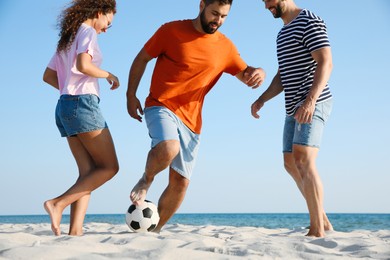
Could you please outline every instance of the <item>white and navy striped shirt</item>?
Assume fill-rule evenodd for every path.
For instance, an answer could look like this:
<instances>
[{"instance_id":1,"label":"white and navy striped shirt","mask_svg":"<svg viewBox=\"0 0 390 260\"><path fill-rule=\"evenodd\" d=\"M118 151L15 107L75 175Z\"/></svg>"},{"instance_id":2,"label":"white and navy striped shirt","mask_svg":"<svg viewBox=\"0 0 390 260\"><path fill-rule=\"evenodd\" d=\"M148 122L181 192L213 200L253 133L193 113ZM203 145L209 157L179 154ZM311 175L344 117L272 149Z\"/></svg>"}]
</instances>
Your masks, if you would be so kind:
<instances>
[{"instance_id":1,"label":"white and navy striped shirt","mask_svg":"<svg viewBox=\"0 0 390 260\"><path fill-rule=\"evenodd\" d=\"M326 47L330 47L326 26L323 20L308 10L303 9L299 15L292 21L281 29L277 37L277 54L281 79L285 94L286 115L293 116L298 108L306 98L309 92L313 82L314 75L317 65L310 52ZM332 98L332 95L327 84L317 101L317 104Z\"/></svg>"}]
</instances>

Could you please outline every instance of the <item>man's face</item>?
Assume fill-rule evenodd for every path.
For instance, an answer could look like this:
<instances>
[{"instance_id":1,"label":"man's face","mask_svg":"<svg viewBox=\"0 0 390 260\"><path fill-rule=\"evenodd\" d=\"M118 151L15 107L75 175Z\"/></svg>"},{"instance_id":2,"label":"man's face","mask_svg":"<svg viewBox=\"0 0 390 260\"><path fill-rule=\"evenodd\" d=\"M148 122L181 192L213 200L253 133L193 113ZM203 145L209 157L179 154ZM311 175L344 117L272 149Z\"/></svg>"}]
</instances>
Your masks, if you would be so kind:
<instances>
[{"instance_id":1,"label":"man's face","mask_svg":"<svg viewBox=\"0 0 390 260\"><path fill-rule=\"evenodd\" d=\"M283 12L283 6L282 1L270 0L264 0L265 6L265 8L269 10L275 18L279 18L282 16Z\"/></svg>"},{"instance_id":2,"label":"man's face","mask_svg":"<svg viewBox=\"0 0 390 260\"><path fill-rule=\"evenodd\" d=\"M219 2L214 2L214 3L204 7L201 13L200 14L200 19L202 28L204 32L208 34L212 34L216 32L218 29L224 22L227 16L231 6L229 5L220 5Z\"/></svg>"}]
</instances>

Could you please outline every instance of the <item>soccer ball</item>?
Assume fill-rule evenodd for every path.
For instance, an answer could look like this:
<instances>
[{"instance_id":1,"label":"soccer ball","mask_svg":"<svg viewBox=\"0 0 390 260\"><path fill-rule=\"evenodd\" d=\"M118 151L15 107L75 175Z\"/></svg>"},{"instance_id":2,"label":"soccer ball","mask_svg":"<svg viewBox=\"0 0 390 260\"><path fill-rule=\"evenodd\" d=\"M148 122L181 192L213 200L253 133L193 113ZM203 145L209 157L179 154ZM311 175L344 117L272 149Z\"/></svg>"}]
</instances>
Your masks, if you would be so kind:
<instances>
[{"instance_id":1,"label":"soccer ball","mask_svg":"<svg viewBox=\"0 0 390 260\"><path fill-rule=\"evenodd\" d=\"M159 216L157 206L150 201L146 200L142 205L137 205L131 204L126 213L126 222L130 229L135 232L149 232L155 229L159 221Z\"/></svg>"}]
</instances>

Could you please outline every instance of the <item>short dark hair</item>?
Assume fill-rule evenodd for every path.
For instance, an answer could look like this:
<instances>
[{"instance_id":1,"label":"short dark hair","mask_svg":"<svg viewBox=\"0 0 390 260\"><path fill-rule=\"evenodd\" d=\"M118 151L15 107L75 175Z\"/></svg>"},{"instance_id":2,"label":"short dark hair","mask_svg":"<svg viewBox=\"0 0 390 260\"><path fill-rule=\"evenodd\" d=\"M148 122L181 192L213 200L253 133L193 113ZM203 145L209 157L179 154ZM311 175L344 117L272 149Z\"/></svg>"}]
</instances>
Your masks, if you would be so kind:
<instances>
[{"instance_id":1,"label":"short dark hair","mask_svg":"<svg viewBox=\"0 0 390 260\"><path fill-rule=\"evenodd\" d=\"M232 5L233 0L203 0L206 5L207 6L214 3L215 2L219 2L220 5Z\"/></svg>"}]
</instances>

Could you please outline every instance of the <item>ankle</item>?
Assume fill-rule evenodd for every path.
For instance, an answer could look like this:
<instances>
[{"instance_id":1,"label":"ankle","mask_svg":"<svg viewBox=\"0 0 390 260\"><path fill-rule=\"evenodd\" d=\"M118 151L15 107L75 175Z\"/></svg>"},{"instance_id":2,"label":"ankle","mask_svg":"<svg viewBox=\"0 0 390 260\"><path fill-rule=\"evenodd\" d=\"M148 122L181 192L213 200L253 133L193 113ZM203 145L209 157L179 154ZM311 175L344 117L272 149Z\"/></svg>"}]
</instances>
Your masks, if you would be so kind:
<instances>
[{"instance_id":1,"label":"ankle","mask_svg":"<svg viewBox=\"0 0 390 260\"><path fill-rule=\"evenodd\" d=\"M151 176L145 173L144 173L141 179L145 184L149 184L153 182L154 178L154 176Z\"/></svg>"}]
</instances>

